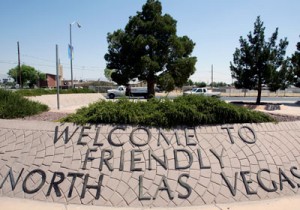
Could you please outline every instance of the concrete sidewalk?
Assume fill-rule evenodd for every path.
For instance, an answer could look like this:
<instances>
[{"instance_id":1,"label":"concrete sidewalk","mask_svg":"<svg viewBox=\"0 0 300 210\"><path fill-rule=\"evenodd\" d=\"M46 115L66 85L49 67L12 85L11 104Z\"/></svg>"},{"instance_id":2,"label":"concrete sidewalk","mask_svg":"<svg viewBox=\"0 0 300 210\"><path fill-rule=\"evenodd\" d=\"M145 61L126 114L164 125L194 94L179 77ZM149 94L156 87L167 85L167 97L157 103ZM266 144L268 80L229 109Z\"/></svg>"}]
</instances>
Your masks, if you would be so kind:
<instances>
[{"instance_id":1,"label":"concrete sidewalk","mask_svg":"<svg viewBox=\"0 0 300 210\"><path fill-rule=\"evenodd\" d=\"M42 202L23 199L19 199L3 197L0 197L0 209L3 210L101 210L113 210L117 209L124 210L152 210L150 209L159 210L171 209L184 210L254 210L281 210L285 209L290 210L300 210L300 194L295 196L291 196L269 200L265 200L249 202L239 202L227 204L221 204L198 206L177 207L167 208L160 208L152 207L154 208L144 207L137 207L135 208L129 207L124 208L96 206L80 205L67 205L56 203Z\"/></svg>"},{"instance_id":2,"label":"concrete sidewalk","mask_svg":"<svg viewBox=\"0 0 300 210\"><path fill-rule=\"evenodd\" d=\"M277 104L275 103L280 104L279 107L279 109L271 110L273 109L269 110L268 109L266 105L257 105L253 110L260 111L273 114L288 115L296 116L300 116L300 104L296 103L291 103L285 102L275 101L272 103Z\"/></svg>"},{"instance_id":3,"label":"concrete sidewalk","mask_svg":"<svg viewBox=\"0 0 300 210\"><path fill-rule=\"evenodd\" d=\"M74 113L76 110L84 106L88 106L90 104L100 100L106 100L106 98L100 93L87 93L83 94L60 94L59 97L59 101L60 107L58 110L57 101L57 95L43 95L41 96L27 97L31 100L39 102L48 105L50 109L49 111L54 112Z\"/></svg>"},{"instance_id":4,"label":"concrete sidewalk","mask_svg":"<svg viewBox=\"0 0 300 210\"><path fill-rule=\"evenodd\" d=\"M103 94L99 93L93 93L89 94L61 94L60 97L60 109L57 108L57 96L55 95L47 95L31 97L27 97L31 100L39 102L46 104L50 107L50 111L52 112L56 112L73 113L78 109L84 106L88 106L90 104L100 100L107 100ZM265 107L261 105L256 107L255 109L259 111L262 111L277 114L289 115L300 116L300 104L290 103L282 103L279 101L274 101L274 103L280 103L283 105L280 105L280 110L275 110L269 111L264 109ZM168 95L174 97L180 93L174 92L173 92ZM157 95L161 96L165 96L165 93L158 93Z\"/></svg>"}]
</instances>

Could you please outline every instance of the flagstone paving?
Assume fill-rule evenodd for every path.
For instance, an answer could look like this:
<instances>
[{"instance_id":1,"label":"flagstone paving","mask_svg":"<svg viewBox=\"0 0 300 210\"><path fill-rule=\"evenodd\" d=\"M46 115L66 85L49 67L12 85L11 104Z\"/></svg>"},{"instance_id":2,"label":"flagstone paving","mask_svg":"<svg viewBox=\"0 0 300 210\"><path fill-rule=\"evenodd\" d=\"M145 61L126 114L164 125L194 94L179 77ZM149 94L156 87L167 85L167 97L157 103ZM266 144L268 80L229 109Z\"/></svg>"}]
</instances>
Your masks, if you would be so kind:
<instances>
[{"instance_id":1,"label":"flagstone paving","mask_svg":"<svg viewBox=\"0 0 300 210\"><path fill-rule=\"evenodd\" d=\"M161 130L153 128L116 126L103 125L82 127L71 124L64 124L36 121L0 120L0 197L9 197L67 204L79 204L101 206L130 207L158 207L192 206L243 201L261 200L299 194L300 180L300 121L291 122L256 124L242 124L211 126L204 126L193 128L181 128L166 130Z\"/></svg>"}]
</instances>

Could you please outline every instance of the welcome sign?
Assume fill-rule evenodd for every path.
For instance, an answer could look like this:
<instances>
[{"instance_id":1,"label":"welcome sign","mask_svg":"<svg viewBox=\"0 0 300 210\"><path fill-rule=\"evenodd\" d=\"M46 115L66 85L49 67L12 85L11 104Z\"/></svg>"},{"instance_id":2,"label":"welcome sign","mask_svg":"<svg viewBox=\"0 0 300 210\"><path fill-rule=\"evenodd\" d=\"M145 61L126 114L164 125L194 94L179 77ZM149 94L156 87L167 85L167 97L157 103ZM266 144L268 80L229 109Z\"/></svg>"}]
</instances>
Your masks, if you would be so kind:
<instances>
[{"instance_id":1,"label":"welcome sign","mask_svg":"<svg viewBox=\"0 0 300 210\"><path fill-rule=\"evenodd\" d=\"M300 122L222 125L216 126L204 126L193 128L181 128L168 130L144 127L98 125L99 126L76 126L72 124L64 124L45 122L31 122L4 120L0 120L0 195L5 196L64 203L69 204L80 204L106 206L162 206L182 206L264 199L299 193L300 181Z\"/></svg>"}]
</instances>

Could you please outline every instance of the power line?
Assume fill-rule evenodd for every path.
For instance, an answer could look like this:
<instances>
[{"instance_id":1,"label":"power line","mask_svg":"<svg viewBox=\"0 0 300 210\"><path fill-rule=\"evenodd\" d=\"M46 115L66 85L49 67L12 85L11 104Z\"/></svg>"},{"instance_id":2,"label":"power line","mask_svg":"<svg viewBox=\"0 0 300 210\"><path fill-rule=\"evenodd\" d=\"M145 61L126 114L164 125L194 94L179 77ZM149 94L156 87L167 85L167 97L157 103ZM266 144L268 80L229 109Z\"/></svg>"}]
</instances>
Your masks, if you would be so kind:
<instances>
[{"instance_id":1,"label":"power line","mask_svg":"<svg viewBox=\"0 0 300 210\"><path fill-rule=\"evenodd\" d=\"M41 64L34 63L30 62L25 62L28 64L39 66L50 67L55 67L55 61L39 57L21 53L21 56L27 57L42 61L46 62L53 63L53 65ZM73 66L78 70L84 70L88 69L88 71L93 71L92 69L100 70L105 68L106 67L92 66ZM10 61L1 61L0 59L0 63L15 64L16 64L16 62ZM68 68L70 67L70 64L61 62L62 65ZM23 64L25 63L24 61Z\"/></svg>"},{"instance_id":2,"label":"power line","mask_svg":"<svg viewBox=\"0 0 300 210\"><path fill-rule=\"evenodd\" d=\"M0 63L7 64L17 64L17 62L13 61L8 61L0 60Z\"/></svg>"},{"instance_id":3,"label":"power line","mask_svg":"<svg viewBox=\"0 0 300 210\"><path fill-rule=\"evenodd\" d=\"M74 68L75 70L88 71L101 71L99 70L104 69L104 67L100 68L102 67L90 66L74 66L73 70ZM40 66L44 67L55 68L55 65L46 64L42 64L29 62L22 62L22 64L34 66ZM18 64L18 62L12 61L0 60L0 63L5 64ZM65 63L62 63L64 67L71 67L68 64L66 65L63 64Z\"/></svg>"},{"instance_id":4,"label":"power line","mask_svg":"<svg viewBox=\"0 0 300 210\"><path fill-rule=\"evenodd\" d=\"M22 56L36 59L37 60L42 60L40 61L55 63L55 61L42 58L40 58L38 57L25 54L21 54Z\"/></svg>"}]
</instances>

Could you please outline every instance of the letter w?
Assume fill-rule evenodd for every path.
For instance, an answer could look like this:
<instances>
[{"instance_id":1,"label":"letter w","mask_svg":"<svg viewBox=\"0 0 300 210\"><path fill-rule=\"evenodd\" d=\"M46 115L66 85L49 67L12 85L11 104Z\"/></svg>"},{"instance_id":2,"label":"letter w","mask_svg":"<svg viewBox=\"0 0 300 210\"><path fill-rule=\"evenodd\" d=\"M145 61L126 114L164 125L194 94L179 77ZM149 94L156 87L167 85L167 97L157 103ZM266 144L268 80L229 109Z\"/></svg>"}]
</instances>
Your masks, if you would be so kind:
<instances>
[{"instance_id":1,"label":"letter w","mask_svg":"<svg viewBox=\"0 0 300 210\"><path fill-rule=\"evenodd\" d=\"M63 136L63 134L65 135L64 139L64 143L67 144L71 138L69 138L69 129L68 125L58 137L58 130L59 126L56 126L55 128L54 143L55 144L57 143L59 139Z\"/></svg>"}]
</instances>

